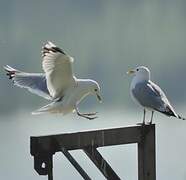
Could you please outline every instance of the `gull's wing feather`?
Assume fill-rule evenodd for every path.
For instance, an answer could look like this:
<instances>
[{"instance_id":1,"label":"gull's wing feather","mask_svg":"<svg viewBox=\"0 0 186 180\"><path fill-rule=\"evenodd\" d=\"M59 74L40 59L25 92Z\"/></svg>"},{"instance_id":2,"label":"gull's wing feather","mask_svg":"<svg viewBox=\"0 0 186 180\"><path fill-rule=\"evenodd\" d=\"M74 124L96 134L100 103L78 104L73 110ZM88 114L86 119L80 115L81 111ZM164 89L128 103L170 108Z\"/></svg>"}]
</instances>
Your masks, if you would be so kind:
<instances>
[{"instance_id":1,"label":"gull's wing feather","mask_svg":"<svg viewBox=\"0 0 186 180\"><path fill-rule=\"evenodd\" d=\"M146 81L136 84L135 88L133 90L132 88L132 93L135 98L142 106L156 110L165 114L169 116L173 116L178 117L166 96L159 86L158 86L154 83L150 81Z\"/></svg>"},{"instance_id":2,"label":"gull's wing feather","mask_svg":"<svg viewBox=\"0 0 186 180\"><path fill-rule=\"evenodd\" d=\"M34 73L28 73L22 72L11 67L7 65L8 66L4 66L5 71L7 72L7 77L8 75L10 80L11 78L14 84L15 85L19 87L28 89L29 91L42 97L46 99L52 100L50 99L52 99L47 88L46 83L46 79L44 74Z\"/></svg>"},{"instance_id":3,"label":"gull's wing feather","mask_svg":"<svg viewBox=\"0 0 186 180\"><path fill-rule=\"evenodd\" d=\"M68 55L61 49L52 43L50 42L49 42L43 47L42 54L43 59L42 64L42 66L44 71L46 75L47 85L50 95L54 98L58 98L63 96L64 95L64 91L75 82L72 71L72 66L73 58Z\"/></svg>"},{"instance_id":4,"label":"gull's wing feather","mask_svg":"<svg viewBox=\"0 0 186 180\"><path fill-rule=\"evenodd\" d=\"M70 108L70 109L61 108L61 101L53 101L53 102L42 107L38 109L31 113L34 115L48 113L62 113L60 114L64 115L74 110Z\"/></svg>"}]
</instances>

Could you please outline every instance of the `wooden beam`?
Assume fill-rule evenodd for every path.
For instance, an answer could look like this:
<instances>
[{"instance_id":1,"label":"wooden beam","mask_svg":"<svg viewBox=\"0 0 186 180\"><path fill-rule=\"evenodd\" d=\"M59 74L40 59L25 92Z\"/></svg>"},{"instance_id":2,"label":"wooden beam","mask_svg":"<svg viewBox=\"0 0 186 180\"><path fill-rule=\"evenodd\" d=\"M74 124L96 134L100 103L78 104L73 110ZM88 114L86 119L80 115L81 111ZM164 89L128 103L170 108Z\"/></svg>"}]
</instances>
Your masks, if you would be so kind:
<instances>
[{"instance_id":1,"label":"wooden beam","mask_svg":"<svg viewBox=\"0 0 186 180\"><path fill-rule=\"evenodd\" d=\"M73 157L65 148L61 148L61 150L62 152L65 156L70 162L79 173L82 177L84 180L91 180L91 179L88 175L82 168L78 163Z\"/></svg>"},{"instance_id":2,"label":"wooden beam","mask_svg":"<svg viewBox=\"0 0 186 180\"><path fill-rule=\"evenodd\" d=\"M149 126L147 126L143 127L142 132L142 141L138 143L138 180L155 180L156 178L156 164L155 147L155 126L153 125Z\"/></svg>"},{"instance_id":3,"label":"wooden beam","mask_svg":"<svg viewBox=\"0 0 186 180\"><path fill-rule=\"evenodd\" d=\"M91 146L89 147L83 148L84 151L87 155L97 167L105 177L106 179L111 180L120 180L119 176L115 173L111 167L105 160L102 156L97 149Z\"/></svg>"},{"instance_id":4,"label":"wooden beam","mask_svg":"<svg viewBox=\"0 0 186 180\"><path fill-rule=\"evenodd\" d=\"M56 135L45 136L31 137L31 153L32 155L36 154L40 152L51 152L53 153L61 151L60 147L58 146L58 142L62 143L64 148L68 150L73 150L80 149L83 147L92 146L92 144L97 147L126 144L132 143L136 143L140 142L141 138L141 126L135 126L133 127L118 128L112 129L108 129L92 131L88 131L75 133L68 133L64 134Z\"/></svg>"}]
</instances>

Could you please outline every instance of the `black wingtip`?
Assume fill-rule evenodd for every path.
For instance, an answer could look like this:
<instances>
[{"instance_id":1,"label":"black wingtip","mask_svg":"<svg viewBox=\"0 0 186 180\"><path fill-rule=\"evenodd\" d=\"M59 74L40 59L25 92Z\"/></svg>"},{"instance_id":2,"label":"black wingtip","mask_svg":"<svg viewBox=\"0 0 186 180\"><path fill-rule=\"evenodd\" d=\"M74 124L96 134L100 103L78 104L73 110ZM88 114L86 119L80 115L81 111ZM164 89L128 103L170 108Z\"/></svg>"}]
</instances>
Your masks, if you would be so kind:
<instances>
[{"instance_id":1,"label":"black wingtip","mask_svg":"<svg viewBox=\"0 0 186 180\"><path fill-rule=\"evenodd\" d=\"M178 118L182 120L186 120L186 118L182 117L183 116L178 115Z\"/></svg>"},{"instance_id":2,"label":"black wingtip","mask_svg":"<svg viewBox=\"0 0 186 180\"><path fill-rule=\"evenodd\" d=\"M7 65L3 67L6 72L6 74L10 80L11 79L15 76L15 74L17 71L11 67Z\"/></svg>"},{"instance_id":3,"label":"black wingtip","mask_svg":"<svg viewBox=\"0 0 186 180\"><path fill-rule=\"evenodd\" d=\"M49 41L50 42L46 42L48 43L43 46L45 47L42 47L42 55L45 56L47 52L48 53L51 51L55 53L56 52L62 53L62 54L66 55L66 53L64 52L65 51L60 48L56 46L56 45Z\"/></svg>"}]
</instances>

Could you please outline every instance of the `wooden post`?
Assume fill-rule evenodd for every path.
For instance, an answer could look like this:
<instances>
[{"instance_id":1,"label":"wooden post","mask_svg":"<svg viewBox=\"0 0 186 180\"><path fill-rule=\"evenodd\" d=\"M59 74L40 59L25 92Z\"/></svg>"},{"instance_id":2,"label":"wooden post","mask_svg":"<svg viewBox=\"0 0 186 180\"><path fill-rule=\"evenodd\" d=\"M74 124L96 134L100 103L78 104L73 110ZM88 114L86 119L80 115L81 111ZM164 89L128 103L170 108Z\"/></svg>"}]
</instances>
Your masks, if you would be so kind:
<instances>
[{"instance_id":1,"label":"wooden post","mask_svg":"<svg viewBox=\"0 0 186 180\"><path fill-rule=\"evenodd\" d=\"M155 125L150 125L152 126L147 126L143 127L142 132L142 138L141 142L138 143L138 180L156 180L156 167L155 144Z\"/></svg>"},{"instance_id":2,"label":"wooden post","mask_svg":"<svg viewBox=\"0 0 186 180\"><path fill-rule=\"evenodd\" d=\"M53 180L53 158L49 158L51 159L49 160L47 165L48 173L48 180Z\"/></svg>"}]
</instances>

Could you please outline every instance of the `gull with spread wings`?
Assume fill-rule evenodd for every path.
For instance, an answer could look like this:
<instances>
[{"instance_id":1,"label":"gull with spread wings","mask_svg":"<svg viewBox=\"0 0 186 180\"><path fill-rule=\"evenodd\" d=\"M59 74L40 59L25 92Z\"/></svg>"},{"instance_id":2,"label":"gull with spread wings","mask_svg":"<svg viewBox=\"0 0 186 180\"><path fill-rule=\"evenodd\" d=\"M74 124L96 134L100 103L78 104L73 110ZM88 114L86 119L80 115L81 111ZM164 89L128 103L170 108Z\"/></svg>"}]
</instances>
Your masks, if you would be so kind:
<instances>
[{"instance_id":1,"label":"gull with spread wings","mask_svg":"<svg viewBox=\"0 0 186 180\"><path fill-rule=\"evenodd\" d=\"M73 75L72 68L73 58L67 54L60 48L51 42L47 42L42 49L42 67L45 73L28 73L20 71L11 67L7 65L4 67L9 77L9 79L13 80L14 85L27 89L31 92L40 96L44 98L52 101L51 103L33 112L32 114L51 113L62 113L63 115L67 114L71 112L76 112L78 116L80 116L89 119L89 120L97 118L96 112L92 113L80 113L78 109L78 104L87 96L91 94L96 96L101 103L100 89L100 85L95 81L90 79L78 79Z\"/></svg>"}]
</instances>

